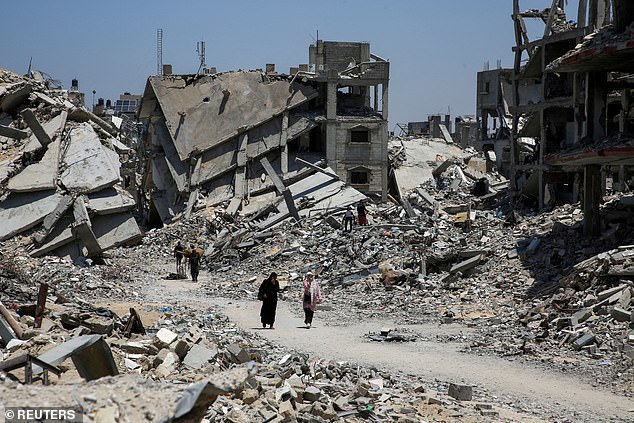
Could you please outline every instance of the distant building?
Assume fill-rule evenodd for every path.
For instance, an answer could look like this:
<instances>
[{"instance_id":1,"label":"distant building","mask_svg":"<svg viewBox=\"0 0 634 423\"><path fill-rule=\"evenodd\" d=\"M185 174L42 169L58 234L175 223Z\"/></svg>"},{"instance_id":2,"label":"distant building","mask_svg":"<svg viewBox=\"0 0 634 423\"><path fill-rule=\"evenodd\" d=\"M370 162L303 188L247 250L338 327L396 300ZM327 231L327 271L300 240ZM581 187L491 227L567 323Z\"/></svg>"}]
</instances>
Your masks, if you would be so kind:
<instances>
[{"instance_id":1,"label":"distant building","mask_svg":"<svg viewBox=\"0 0 634 423\"><path fill-rule=\"evenodd\" d=\"M141 104L140 117L147 125L148 132L141 150L152 153L145 156L147 172L143 189L150 198L150 212L165 222L196 200L193 192L206 192L208 203L242 200L271 183L260 177L268 172L262 163L264 158L283 180L309 167L299 160L326 164L340 179L359 191L387 198L388 174L387 141L389 62L371 53L369 43L318 41L309 50L309 63L291 68L289 74L277 73L274 64L267 64L265 70L185 75L152 76L148 80Z\"/></svg>"}]
</instances>

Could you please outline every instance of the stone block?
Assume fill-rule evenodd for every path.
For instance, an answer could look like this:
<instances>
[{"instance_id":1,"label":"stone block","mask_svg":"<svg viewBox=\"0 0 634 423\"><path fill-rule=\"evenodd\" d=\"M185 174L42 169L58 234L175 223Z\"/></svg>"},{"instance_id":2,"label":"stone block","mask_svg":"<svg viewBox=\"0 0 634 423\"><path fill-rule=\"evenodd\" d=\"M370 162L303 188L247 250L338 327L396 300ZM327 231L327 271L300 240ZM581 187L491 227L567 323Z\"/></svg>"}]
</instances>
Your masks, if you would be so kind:
<instances>
[{"instance_id":1,"label":"stone block","mask_svg":"<svg viewBox=\"0 0 634 423\"><path fill-rule=\"evenodd\" d=\"M191 344L190 344L184 340L180 339L179 338L170 345L170 349L176 353L179 357L182 361L183 360L189 351L191 347Z\"/></svg>"},{"instance_id":2,"label":"stone block","mask_svg":"<svg viewBox=\"0 0 634 423\"><path fill-rule=\"evenodd\" d=\"M243 402L248 405L253 403L259 398L259 394L258 390L254 389L244 389L241 396Z\"/></svg>"},{"instance_id":3,"label":"stone block","mask_svg":"<svg viewBox=\"0 0 634 423\"><path fill-rule=\"evenodd\" d=\"M156 374L161 377L166 377L170 375L176 371L179 363L179 359L177 355L170 351L166 355L162 363L156 367Z\"/></svg>"},{"instance_id":4,"label":"stone block","mask_svg":"<svg viewBox=\"0 0 634 423\"><path fill-rule=\"evenodd\" d=\"M472 386L468 385L463 385L451 383L449 386L448 395L459 401L472 401Z\"/></svg>"},{"instance_id":5,"label":"stone block","mask_svg":"<svg viewBox=\"0 0 634 423\"><path fill-rule=\"evenodd\" d=\"M233 362L237 364L241 364L247 362L251 360L250 354L237 343L235 343L228 346L227 350L229 357Z\"/></svg>"},{"instance_id":6,"label":"stone block","mask_svg":"<svg viewBox=\"0 0 634 423\"><path fill-rule=\"evenodd\" d=\"M167 346L173 343L177 339L178 335L170 330L166 328L161 328L156 334L155 343L157 346L162 347Z\"/></svg>"},{"instance_id":7,"label":"stone block","mask_svg":"<svg viewBox=\"0 0 634 423\"><path fill-rule=\"evenodd\" d=\"M157 367L165 361L165 359L170 351L169 349L163 347L153 359L153 367Z\"/></svg>"},{"instance_id":8,"label":"stone block","mask_svg":"<svg viewBox=\"0 0 634 423\"><path fill-rule=\"evenodd\" d=\"M218 353L218 350L214 348L207 348L198 344L194 344L191 348L183 360L183 364L189 367L194 369L198 369L202 367L208 363L216 357Z\"/></svg>"},{"instance_id":9,"label":"stone block","mask_svg":"<svg viewBox=\"0 0 634 423\"><path fill-rule=\"evenodd\" d=\"M277 410L278 414L285 418L285 419L289 419L295 415L295 410L293 407L293 403L292 405L290 401L282 401L278 407Z\"/></svg>"},{"instance_id":10,"label":"stone block","mask_svg":"<svg viewBox=\"0 0 634 423\"><path fill-rule=\"evenodd\" d=\"M132 341L121 345L118 347L123 351L130 354L143 354L147 355L151 354L151 350L149 347L149 345L141 342Z\"/></svg>"},{"instance_id":11,"label":"stone block","mask_svg":"<svg viewBox=\"0 0 634 423\"><path fill-rule=\"evenodd\" d=\"M328 404L324 404L319 402L314 402L310 409L310 414L311 414L320 418L327 421L335 421L337 418L337 414L332 405Z\"/></svg>"},{"instance_id":12,"label":"stone block","mask_svg":"<svg viewBox=\"0 0 634 423\"><path fill-rule=\"evenodd\" d=\"M592 312L593 313L591 308L586 308L578 311L573 314L572 316L578 323L582 323L592 316Z\"/></svg>"},{"instance_id":13,"label":"stone block","mask_svg":"<svg viewBox=\"0 0 634 423\"><path fill-rule=\"evenodd\" d=\"M320 389L314 386L308 386L304 391L303 399L306 401L311 402L319 401L322 395L322 393Z\"/></svg>"},{"instance_id":14,"label":"stone block","mask_svg":"<svg viewBox=\"0 0 634 423\"><path fill-rule=\"evenodd\" d=\"M331 226L334 229L340 229L342 228L341 221L335 217L331 215L329 216L327 216L325 220L327 224Z\"/></svg>"},{"instance_id":15,"label":"stone block","mask_svg":"<svg viewBox=\"0 0 634 423\"><path fill-rule=\"evenodd\" d=\"M583 335L577 339L573 342L573 346L576 350L580 350L584 347L591 345L596 342L596 338L595 338L594 334L590 333Z\"/></svg>"},{"instance_id":16,"label":"stone block","mask_svg":"<svg viewBox=\"0 0 634 423\"><path fill-rule=\"evenodd\" d=\"M632 317L632 313L619 307L614 307L610 310L610 314L616 321L621 322L630 322Z\"/></svg>"}]
</instances>

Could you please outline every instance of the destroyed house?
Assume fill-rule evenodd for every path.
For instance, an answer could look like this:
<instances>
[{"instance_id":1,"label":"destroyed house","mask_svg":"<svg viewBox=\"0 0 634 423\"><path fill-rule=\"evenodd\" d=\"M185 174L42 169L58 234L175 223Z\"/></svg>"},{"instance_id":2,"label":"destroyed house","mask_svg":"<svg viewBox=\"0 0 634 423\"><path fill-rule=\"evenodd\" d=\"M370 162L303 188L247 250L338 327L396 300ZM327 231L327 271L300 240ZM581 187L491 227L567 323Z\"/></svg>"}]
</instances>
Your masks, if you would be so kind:
<instances>
[{"instance_id":1,"label":"destroyed house","mask_svg":"<svg viewBox=\"0 0 634 423\"><path fill-rule=\"evenodd\" d=\"M188 214L202 197L209 206L231 200L230 213L235 213L255 195L276 190L281 193L284 185L296 182L319 169L364 193L374 193L387 198L387 113L389 62L370 53L369 43L316 42L310 49L310 64L290 69L289 74L276 74L274 65L267 65L265 73L259 70L193 75L171 75L153 76L148 79L141 104L140 117L147 126L147 136L139 154L144 168L141 188L151 223L168 222L180 213Z\"/></svg>"},{"instance_id":2,"label":"destroyed house","mask_svg":"<svg viewBox=\"0 0 634 423\"><path fill-rule=\"evenodd\" d=\"M564 1L556 0L545 10L520 10L520 0L514 0L513 18L516 30L515 63L512 79L513 102L509 107L512 119L510 151L512 182L516 189L525 196L533 197L540 208L547 204L583 201L584 229L587 234L598 234L601 230L599 211L608 178L617 182L614 187L625 188L631 181L634 156L631 97L634 80L631 72L634 59L634 4L625 0L579 0L574 23L566 13ZM535 19L544 22L543 36L535 40L529 40L525 19ZM526 138L534 140L533 148L526 143Z\"/></svg>"}]
</instances>

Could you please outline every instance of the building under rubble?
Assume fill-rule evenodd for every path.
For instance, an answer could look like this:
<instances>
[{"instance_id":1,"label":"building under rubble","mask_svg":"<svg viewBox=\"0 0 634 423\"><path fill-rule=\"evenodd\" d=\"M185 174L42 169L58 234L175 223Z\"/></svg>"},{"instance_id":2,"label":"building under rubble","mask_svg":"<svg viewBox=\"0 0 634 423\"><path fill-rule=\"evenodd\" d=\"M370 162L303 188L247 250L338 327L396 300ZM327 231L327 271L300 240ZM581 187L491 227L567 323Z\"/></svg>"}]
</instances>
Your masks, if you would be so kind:
<instances>
[{"instance_id":1,"label":"building under rubble","mask_svg":"<svg viewBox=\"0 0 634 423\"><path fill-rule=\"evenodd\" d=\"M519 0L513 0L513 11L516 39L514 68L481 72L478 76L478 114L481 134L480 149L496 151L499 168L510 177L513 187L526 197L534 198L538 206L582 201L585 218L584 230L588 234L598 234L602 227L599 216L599 207L608 182L613 179L612 187L624 189L631 184L631 167L634 163L634 144L632 140L634 112L631 101L634 78L632 73L634 57L634 4L625 0L579 0L576 12L576 22L571 21L563 0L554 0L551 7L544 10L521 10ZM543 37L530 41L526 23L530 18L544 23ZM493 117L499 124L492 135L487 125Z\"/></svg>"},{"instance_id":2,"label":"building under rubble","mask_svg":"<svg viewBox=\"0 0 634 423\"><path fill-rule=\"evenodd\" d=\"M207 73L196 75L161 75L148 78L141 105L140 117L147 125L147 136L139 149L143 169L140 202L152 224L168 222L181 213L187 215L202 197L209 206L229 201L228 213L234 214L260 194L276 190L281 196L288 186L317 171L361 192L387 198L388 176L387 167L389 62L371 53L369 43L319 41L309 47L309 63L291 68L288 74L276 73L274 65L267 65L266 70ZM291 195L295 201L299 194L291 189Z\"/></svg>"}]
</instances>

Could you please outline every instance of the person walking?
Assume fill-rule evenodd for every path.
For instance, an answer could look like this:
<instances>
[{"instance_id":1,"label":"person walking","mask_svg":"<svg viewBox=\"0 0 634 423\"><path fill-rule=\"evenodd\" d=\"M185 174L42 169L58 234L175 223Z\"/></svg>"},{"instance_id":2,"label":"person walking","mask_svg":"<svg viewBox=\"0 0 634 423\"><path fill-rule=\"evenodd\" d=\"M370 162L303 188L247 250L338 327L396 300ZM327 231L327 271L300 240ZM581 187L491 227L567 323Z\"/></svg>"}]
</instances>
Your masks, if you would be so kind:
<instances>
[{"instance_id":1,"label":"person walking","mask_svg":"<svg viewBox=\"0 0 634 423\"><path fill-rule=\"evenodd\" d=\"M348 206L345 213L344 212L342 223L344 227L344 231L351 232L352 230L353 223L354 219L354 214L350 206Z\"/></svg>"},{"instance_id":2,"label":"person walking","mask_svg":"<svg viewBox=\"0 0 634 423\"><path fill-rule=\"evenodd\" d=\"M184 277L183 260L185 247L182 245L181 241L178 241L177 244L174 249L174 256L176 260L176 268L177 272L176 272L179 278L182 276Z\"/></svg>"},{"instance_id":3,"label":"person walking","mask_svg":"<svg viewBox=\"0 0 634 423\"><path fill-rule=\"evenodd\" d=\"M258 291L258 297L262 302L260 314L262 327L266 328L267 323L272 330L275 320L277 303L278 299L279 285L276 272L272 272L269 277L263 281Z\"/></svg>"},{"instance_id":4,"label":"person walking","mask_svg":"<svg viewBox=\"0 0 634 423\"><path fill-rule=\"evenodd\" d=\"M199 274L199 267L201 256L199 252L195 247L193 243L190 246L190 251L188 259L189 262L192 281L196 282Z\"/></svg>"},{"instance_id":5,"label":"person walking","mask_svg":"<svg viewBox=\"0 0 634 423\"><path fill-rule=\"evenodd\" d=\"M309 271L307 272L303 282L303 292L302 296L303 308L305 314L305 318L304 322L308 330L311 327L315 310L316 310L317 303L322 301L321 291L318 283L313 273Z\"/></svg>"},{"instance_id":6,"label":"person walking","mask_svg":"<svg viewBox=\"0 0 634 423\"><path fill-rule=\"evenodd\" d=\"M358 204L357 207L358 224L361 226L364 226L368 224L367 219L367 210L363 201L362 199Z\"/></svg>"}]
</instances>

